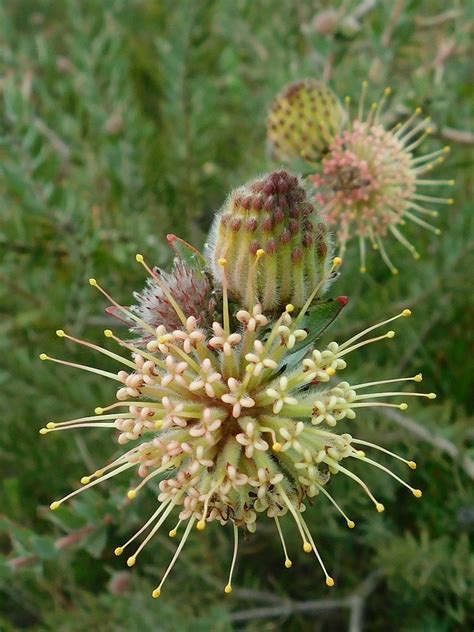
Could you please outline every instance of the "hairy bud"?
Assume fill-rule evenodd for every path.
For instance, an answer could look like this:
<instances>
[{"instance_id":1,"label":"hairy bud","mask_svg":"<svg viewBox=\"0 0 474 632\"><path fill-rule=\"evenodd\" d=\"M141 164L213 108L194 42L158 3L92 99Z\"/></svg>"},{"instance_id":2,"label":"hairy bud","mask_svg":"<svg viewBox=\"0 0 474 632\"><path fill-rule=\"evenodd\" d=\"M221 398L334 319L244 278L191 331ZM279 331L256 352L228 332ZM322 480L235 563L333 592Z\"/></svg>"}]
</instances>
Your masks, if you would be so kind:
<instances>
[{"instance_id":1,"label":"hairy bud","mask_svg":"<svg viewBox=\"0 0 474 632\"><path fill-rule=\"evenodd\" d=\"M316 159L327 149L335 136L342 128L346 118L346 113L338 98L326 84L314 79L304 79L291 84L284 89L271 105L267 123L267 136L271 154L277 159L286 161L298 158L309 160Z\"/></svg>"},{"instance_id":2,"label":"hairy bud","mask_svg":"<svg viewBox=\"0 0 474 632\"><path fill-rule=\"evenodd\" d=\"M263 176L234 191L230 196L217 216L210 236L207 254L216 283L222 286L224 273L229 296L244 306L251 306L257 299L265 310L278 310L290 302L297 307L301 306L320 282L323 290L327 282L330 254L326 227L320 220L314 206L309 202L301 180L288 171L280 170ZM224 272L221 261L227 261Z\"/></svg>"}]
</instances>

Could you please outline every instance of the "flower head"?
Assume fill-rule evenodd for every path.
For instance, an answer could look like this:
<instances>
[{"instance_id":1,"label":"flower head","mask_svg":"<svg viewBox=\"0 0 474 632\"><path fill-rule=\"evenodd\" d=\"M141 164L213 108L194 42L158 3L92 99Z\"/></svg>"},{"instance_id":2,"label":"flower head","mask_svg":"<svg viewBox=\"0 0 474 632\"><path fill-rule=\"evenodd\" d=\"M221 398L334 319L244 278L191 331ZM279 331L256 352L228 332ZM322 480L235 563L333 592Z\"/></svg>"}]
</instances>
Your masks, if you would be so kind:
<instances>
[{"instance_id":1,"label":"flower head","mask_svg":"<svg viewBox=\"0 0 474 632\"><path fill-rule=\"evenodd\" d=\"M122 355L58 331L57 335L88 346L118 362L120 369L117 373L71 363L42 354L40 358L90 371L117 383L116 401L96 409L96 415L59 423L50 422L40 434L91 427L107 428L115 432L118 443L127 447L121 456L81 480L83 486L50 506L56 510L63 502L115 475L132 472L140 479L127 494L133 500L152 479L159 480L158 507L141 529L115 551L119 556L148 529L148 533L126 562L133 567L142 549L174 512L180 521L169 533L174 537L184 523L184 531L177 550L152 596L158 597L167 578L194 526L200 531L213 523L233 526L234 548L226 593L231 592L240 531L254 532L263 516L273 521L283 545L285 567L292 566L279 520L289 515L300 533L303 550L316 555L329 587L335 583L325 566L302 513L309 499L321 493L337 507L350 528L355 526L328 491L328 482L337 474L345 475L362 488L380 512L384 509L361 478L352 472L350 463L355 460L378 468L400 481L418 498L422 493L367 456L362 448L386 451L338 429L342 421L353 420L367 407L386 406L404 410L406 404L389 403L386 398L413 395L435 397L427 394L374 391L374 387L400 381L421 381L421 376L358 384L335 381L335 373L344 369L348 355L367 344L395 336L391 330L371 338L366 335L411 312L407 311L369 328L341 344L333 342L317 350L304 345L308 334L302 326L309 303L297 311L289 304L272 323L260 305L234 313L229 310L227 287L223 285L223 319L208 328L198 326L194 316L186 317L183 306L172 300L180 325L176 328L154 327L115 302L94 278L89 281L150 336L145 350L120 339L109 329L103 333L131 354ZM172 291L139 254L138 258L165 293ZM290 362L296 348L306 351ZM393 455L414 468L415 463ZM220 261L225 273L228 262Z\"/></svg>"},{"instance_id":2,"label":"flower head","mask_svg":"<svg viewBox=\"0 0 474 632\"><path fill-rule=\"evenodd\" d=\"M321 292L328 284L329 278L327 273L330 266L330 250L326 226L320 220L313 205L309 201L301 179L285 170L279 170L256 179L234 191L216 217L207 248L207 254L214 278L218 285L222 284L224 270L219 262L223 258L229 263L225 269L227 287L230 299L250 310L257 305L264 310L273 313L278 313L290 302L300 308L319 282Z\"/></svg>"},{"instance_id":3,"label":"flower head","mask_svg":"<svg viewBox=\"0 0 474 632\"><path fill-rule=\"evenodd\" d=\"M365 108L367 85L364 81L357 112L352 116L348 115L348 123L337 128L333 123L333 117L327 114L327 123L334 130L320 163L313 163L316 173L309 178L316 187L316 199L322 206L322 214L325 220L336 227L340 249L339 254L343 258L347 242L355 238L359 241L361 271L366 271L366 240L378 251L393 274L398 273L385 248L384 241L386 237L393 237L409 250L414 258L420 258L417 250L400 229L408 220L437 234L441 231L424 220L424 216L436 216L437 212L428 207L432 204L453 204L453 199L424 195L424 189L433 185L453 185L454 181L425 179L424 174L431 171L436 163L442 163L449 147L420 156L415 156L414 152L432 131L428 118L419 121L420 107L402 124L388 130L382 123L381 116L385 102L391 91L389 87L385 90L380 103L373 103L366 113ZM287 160L299 155L310 161L316 159L306 148L307 140L292 134L294 153L288 152ZM304 120L310 115L301 115L299 102L288 102L282 115L289 124L296 116ZM321 124L320 114L313 113L313 125ZM350 114L350 98L345 99Z\"/></svg>"}]
</instances>

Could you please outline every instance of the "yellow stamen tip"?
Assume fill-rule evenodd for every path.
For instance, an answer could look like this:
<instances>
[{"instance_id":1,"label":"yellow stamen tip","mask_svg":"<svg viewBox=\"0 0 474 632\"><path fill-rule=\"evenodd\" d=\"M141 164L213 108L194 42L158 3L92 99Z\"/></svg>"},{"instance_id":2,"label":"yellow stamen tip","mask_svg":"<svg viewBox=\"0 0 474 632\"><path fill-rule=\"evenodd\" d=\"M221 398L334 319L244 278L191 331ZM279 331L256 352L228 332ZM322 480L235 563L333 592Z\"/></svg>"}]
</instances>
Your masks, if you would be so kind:
<instances>
[{"instance_id":1,"label":"yellow stamen tip","mask_svg":"<svg viewBox=\"0 0 474 632\"><path fill-rule=\"evenodd\" d=\"M94 410L95 414L97 415L101 415L104 411L105 410L101 407L96 407Z\"/></svg>"},{"instance_id":2,"label":"yellow stamen tip","mask_svg":"<svg viewBox=\"0 0 474 632\"><path fill-rule=\"evenodd\" d=\"M161 420L157 420L155 423L155 429L161 429L162 425L163 425L163 421Z\"/></svg>"},{"instance_id":3,"label":"yellow stamen tip","mask_svg":"<svg viewBox=\"0 0 474 632\"><path fill-rule=\"evenodd\" d=\"M361 273L365 273L367 272L367 268L365 267L360 267L360 271Z\"/></svg>"},{"instance_id":4,"label":"yellow stamen tip","mask_svg":"<svg viewBox=\"0 0 474 632\"><path fill-rule=\"evenodd\" d=\"M409 461L408 464L409 467L414 470L418 467L417 466L416 462L412 461Z\"/></svg>"},{"instance_id":5,"label":"yellow stamen tip","mask_svg":"<svg viewBox=\"0 0 474 632\"><path fill-rule=\"evenodd\" d=\"M428 134L432 134L433 133L433 129L434 128L430 127L426 129L426 133Z\"/></svg>"},{"instance_id":6,"label":"yellow stamen tip","mask_svg":"<svg viewBox=\"0 0 474 632\"><path fill-rule=\"evenodd\" d=\"M47 354L43 353L42 352L39 356L39 359L43 361L48 359L48 358Z\"/></svg>"},{"instance_id":7,"label":"yellow stamen tip","mask_svg":"<svg viewBox=\"0 0 474 632\"><path fill-rule=\"evenodd\" d=\"M138 263L142 263L144 262L144 258L143 255L139 254L136 254L135 258Z\"/></svg>"},{"instance_id":8,"label":"yellow stamen tip","mask_svg":"<svg viewBox=\"0 0 474 632\"><path fill-rule=\"evenodd\" d=\"M452 179L448 181L448 183L450 186L454 186L455 185L455 181L456 180Z\"/></svg>"},{"instance_id":9,"label":"yellow stamen tip","mask_svg":"<svg viewBox=\"0 0 474 632\"><path fill-rule=\"evenodd\" d=\"M39 430L39 434L44 435L48 433L50 431L46 428L42 428Z\"/></svg>"},{"instance_id":10,"label":"yellow stamen tip","mask_svg":"<svg viewBox=\"0 0 474 632\"><path fill-rule=\"evenodd\" d=\"M275 442L272 446L272 450L275 452L280 452L282 448L282 446L279 442Z\"/></svg>"},{"instance_id":11,"label":"yellow stamen tip","mask_svg":"<svg viewBox=\"0 0 474 632\"><path fill-rule=\"evenodd\" d=\"M422 496L422 491L419 489L414 489L412 493L417 498L421 498Z\"/></svg>"},{"instance_id":12,"label":"yellow stamen tip","mask_svg":"<svg viewBox=\"0 0 474 632\"><path fill-rule=\"evenodd\" d=\"M153 589L152 596L154 599L159 598L161 594L161 590L158 588L154 590Z\"/></svg>"},{"instance_id":13,"label":"yellow stamen tip","mask_svg":"<svg viewBox=\"0 0 474 632\"><path fill-rule=\"evenodd\" d=\"M428 397L430 399L435 399L437 397L436 393L432 393L434 392L430 393L429 392Z\"/></svg>"},{"instance_id":14,"label":"yellow stamen tip","mask_svg":"<svg viewBox=\"0 0 474 632\"><path fill-rule=\"evenodd\" d=\"M372 109L376 109L378 105L378 103L377 102L373 102L371 106Z\"/></svg>"},{"instance_id":15,"label":"yellow stamen tip","mask_svg":"<svg viewBox=\"0 0 474 632\"><path fill-rule=\"evenodd\" d=\"M103 331L105 337L112 337L113 335L113 334L112 330L108 329L106 329L105 331L104 329L104 333Z\"/></svg>"},{"instance_id":16,"label":"yellow stamen tip","mask_svg":"<svg viewBox=\"0 0 474 632\"><path fill-rule=\"evenodd\" d=\"M326 580L326 585L329 587L333 587L335 584L335 582L333 578L331 577L327 577Z\"/></svg>"},{"instance_id":17,"label":"yellow stamen tip","mask_svg":"<svg viewBox=\"0 0 474 632\"><path fill-rule=\"evenodd\" d=\"M128 499L132 500L136 498L137 493L136 490L132 489L127 492L127 495Z\"/></svg>"},{"instance_id":18,"label":"yellow stamen tip","mask_svg":"<svg viewBox=\"0 0 474 632\"><path fill-rule=\"evenodd\" d=\"M53 422L49 422L48 424L47 422L46 428L48 429L52 429L56 427L56 424Z\"/></svg>"},{"instance_id":19,"label":"yellow stamen tip","mask_svg":"<svg viewBox=\"0 0 474 632\"><path fill-rule=\"evenodd\" d=\"M103 470L98 470L94 472L94 477L99 478L102 476L103 476L104 472Z\"/></svg>"},{"instance_id":20,"label":"yellow stamen tip","mask_svg":"<svg viewBox=\"0 0 474 632\"><path fill-rule=\"evenodd\" d=\"M329 367L327 368L326 369L326 373L330 376L334 376L336 374L336 370L334 368L330 367Z\"/></svg>"},{"instance_id":21,"label":"yellow stamen tip","mask_svg":"<svg viewBox=\"0 0 474 632\"><path fill-rule=\"evenodd\" d=\"M403 411L407 410L408 408L408 404L404 402L399 405L399 409Z\"/></svg>"},{"instance_id":22,"label":"yellow stamen tip","mask_svg":"<svg viewBox=\"0 0 474 632\"><path fill-rule=\"evenodd\" d=\"M345 96L344 100L346 104L349 104L351 100L350 96Z\"/></svg>"},{"instance_id":23,"label":"yellow stamen tip","mask_svg":"<svg viewBox=\"0 0 474 632\"><path fill-rule=\"evenodd\" d=\"M229 584L227 584L224 589L224 591L226 594L230 594L232 591L232 586Z\"/></svg>"},{"instance_id":24,"label":"yellow stamen tip","mask_svg":"<svg viewBox=\"0 0 474 632\"><path fill-rule=\"evenodd\" d=\"M285 308L285 310L288 314L289 313L293 312L295 308L293 304L287 304Z\"/></svg>"},{"instance_id":25,"label":"yellow stamen tip","mask_svg":"<svg viewBox=\"0 0 474 632\"><path fill-rule=\"evenodd\" d=\"M385 94L387 95L391 94L392 90L391 87L386 87L384 91Z\"/></svg>"},{"instance_id":26,"label":"yellow stamen tip","mask_svg":"<svg viewBox=\"0 0 474 632\"><path fill-rule=\"evenodd\" d=\"M391 330L387 332L386 337L390 339L395 337L395 331Z\"/></svg>"},{"instance_id":27,"label":"yellow stamen tip","mask_svg":"<svg viewBox=\"0 0 474 632\"><path fill-rule=\"evenodd\" d=\"M447 205L452 205L454 204L454 200L453 198L449 198L447 203L449 204Z\"/></svg>"},{"instance_id":28,"label":"yellow stamen tip","mask_svg":"<svg viewBox=\"0 0 474 632\"><path fill-rule=\"evenodd\" d=\"M419 373L413 377L414 381L419 382L421 382L423 378L422 373Z\"/></svg>"},{"instance_id":29,"label":"yellow stamen tip","mask_svg":"<svg viewBox=\"0 0 474 632\"><path fill-rule=\"evenodd\" d=\"M399 270L395 268L394 267L391 271L393 275L397 275L399 274Z\"/></svg>"},{"instance_id":30,"label":"yellow stamen tip","mask_svg":"<svg viewBox=\"0 0 474 632\"><path fill-rule=\"evenodd\" d=\"M358 456L362 458L364 458L366 455L364 451L362 450L358 450L357 453Z\"/></svg>"},{"instance_id":31,"label":"yellow stamen tip","mask_svg":"<svg viewBox=\"0 0 474 632\"><path fill-rule=\"evenodd\" d=\"M201 520L198 521L196 525L196 529L199 531L203 531L206 527L206 525L205 521L201 519Z\"/></svg>"},{"instance_id":32,"label":"yellow stamen tip","mask_svg":"<svg viewBox=\"0 0 474 632\"><path fill-rule=\"evenodd\" d=\"M64 330L60 329L59 329L57 330L56 331L56 335L59 337L64 337L65 335L65 334Z\"/></svg>"},{"instance_id":33,"label":"yellow stamen tip","mask_svg":"<svg viewBox=\"0 0 474 632\"><path fill-rule=\"evenodd\" d=\"M362 82L362 86L365 88L369 87L368 86L368 82L369 81L365 80Z\"/></svg>"},{"instance_id":34,"label":"yellow stamen tip","mask_svg":"<svg viewBox=\"0 0 474 632\"><path fill-rule=\"evenodd\" d=\"M169 531L168 535L172 538L176 537L177 533L178 532L174 529L173 529Z\"/></svg>"},{"instance_id":35,"label":"yellow stamen tip","mask_svg":"<svg viewBox=\"0 0 474 632\"><path fill-rule=\"evenodd\" d=\"M305 542L303 545L303 548L304 552L309 553L312 551L312 547L310 543L309 542Z\"/></svg>"},{"instance_id":36,"label":"yellow stamen tip","mask_svg":"<svg viewBox=\"0 0 474 632\"><path fill-rule=\"evenodd\" d=\"M59 508L60 504L61 504L60 501L55 501L50 504L50 509L53 511Z\"/></svg>"},{"instance_id":37,"label":"yellow stamen tip","mask_svg":"<svg viewBox=\"0 0 474 632\"><path fill-rule=\"evenodd\" d=\"M422 112L422 108L421 107L417 107L415 110L416 115L417 114L420 114Z\"/></svg>"},{"instance_id":38,"label":"yellow stamen tip","mask_svg":"<svg viewBox=\"0 0 474 632\"><path fill-rule=\"evenodd\" d=\"M377 502L376 507L377 512L382 513L385 509L384 505L380 503L378 503Z\"/></svg>"},{"instance_id":39,"label":"yellow stamen tip","mask_svg":"<svg viewBox=\"0 0 474 632\"><path fill-rule=\"evenodd\" d=\"M344 260L340 257L335 257L333 260L333 265L334 267L338 267L342 265L343 261Z\"/></svg>"},{"instance_id":40,"label":"yellow stamen tip","mask_svg":"<svg viewBox=\"0 0 474 632\"><path fill-rule=\"evenodd\" d=\"M443 149L443 150L445 153L449 153L451 150L450 146L445 146Z\"/></svg>"},{"instance_id":41,"label":"yellow stamen tip","mask_svg":"<svg viewBox=\"0 0 474 632\"><path fill-rule=\"evenodd\" d=\"M404 317L408 317L412 315L412 313L410 309L404 309L401 315Z\"/></svg>"},{"instance_id":42,"label":"yellow stamen tip","mask_svg":"<svg viewBox=\"0 0 474 632\"><path fill-rule=\"evenodd\" d=\"M292 561L290 559L286 559L284 564L287 569L288 567L288 569L292 567Z\"/></svg>"},{"instance_id":43,"label":"yellow stamen tip","mask_svg":"<svg viewBox=\"0 0 474 632\"><path fill-rule=\"evenodd\" d=\"M218 264L221 266L225 266L227 264L227 260L225 258L221 258L218 260Z\"/></svg>"},{"instance_id":44,"label":"yellow stamen tip","mask_svg":"<svg viewBox=\"0 0 474 632\"><path fill-rule=\"evenodd\" d=\"M262 249L258 249L256 252L256 258L259 259L266 254L264 250Z\"/></svg>"},{"instance_id":45,"label":"yellow stamen tip","mask_svg":"<svg viewBox=\"0 0 474 632\"><path fill-rule=\"evenodd\" d=\"M353 529L355 526L355 522L351 520L348 520L347 522L347 526L351 529Z\"/></svg>"},{"instance_id":46,"label":"yellow stamen tip","mask_svg":"<svg viewBox=\"0 0 474 632\"><path fill-rule=\"evenodd\" d=\"M91 479L90 478L89 476L83 476L80 480L81 484L85 485L89 483Z\"/></svg>"},{"instance_id":47,"label":"yellow stamen tip","mask_svg":"<svg viewBox=\"0 0 474 632\"><path fill-rule=\"evenodd\" d=\"M97 285L97 282L95 278L90 278L89 280L89 284L94 287L98 286Z\"/></svg>"},{"instance_id":48,"label":"yellow stamen tip","mask_svg":"<svg viewBox=\"0 0 474 632\"><path fill-rule=\"evenodd\" d=\"M127 559L127 566L131 567L135 565L136 561L136 557L134 556L132 556Z\"/></svg>"},{"instance_id":49,"label":"yellow stamen tip","mask_svg":"<svg viewBox=\"0 0 474 632\"><path fill-rule=\"evenodd\" d=\"M114 549L114 553L116 556L120 556L123 552L123 547L117 547Z\"/></svg>"}]
</instances>

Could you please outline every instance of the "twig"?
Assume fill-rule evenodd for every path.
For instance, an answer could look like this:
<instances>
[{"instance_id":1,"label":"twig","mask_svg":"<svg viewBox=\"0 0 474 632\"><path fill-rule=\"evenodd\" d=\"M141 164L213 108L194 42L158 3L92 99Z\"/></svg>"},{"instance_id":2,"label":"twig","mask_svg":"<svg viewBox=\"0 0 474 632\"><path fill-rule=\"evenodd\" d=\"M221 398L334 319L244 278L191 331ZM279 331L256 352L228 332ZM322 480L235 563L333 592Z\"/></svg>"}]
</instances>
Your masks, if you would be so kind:
<instances>
[{"instance_id":1,"label":"twig","mask_svg":"<svg viewBox=\"0 0 474 632\"><path fill-rule=\"evenodd\" d=\"M386 48L390 43L393 31L397 25L405 5L405 0L397 0L395 4L388 24L382 36L381 42L383 47Z\"/></svg>"},{"instance_id":2,"label":"twig","mask_svg":"<svg viewBox=\"0 0 474 632\"><path fill-rule=\"evenodd\" d=\"M230 614L230 620L234 622L240 622L264 618L275 618L286 617L298 613L302 614L306 613L325 612L342 609L348 609L350 613L350 632L359 632L363 629L360 626L362 620L363 608L366 599L375 589L383 575L383 570L380 569L370 574L352 594L347 597L336 599L326 599L302 601L294 601L290 600L279 605L267 607L248 609L234 612Z\"/></svg>"},{"instance_id":3,"label":"twig","mask_svg":"<svg viewBox=\"0 0 474 632\"><path fill-rule=\"evenodd\" d=\"M393 410L384 408L379 410L381 415L393 421L403 428L424 441L437 448L448 455L454 460L458 462L470 478L474 480L474 460L466 455L462 455L458 447L449 440L439 435L433 433L427 428L423 426L411 418L401 414Z\"/></svg>"},{"instance_id":4,"label":"twig","mask_svg":"<svg viewBox=\"0 0 474 632\"><path fill-rule=\"evenodd\" d=\"M441 25L448 21L458 17L463 13L458 9L452 9L442 13L431 16L415 16L415 24L422 28L429 28Z\"/></svg>"},{"instance_id":5,"label":"twig","mask_svg":"<svg viewBox=\"0 0 474 632\"><path fill-rule=\"evenodd\" d=\"M469 131L464 130L460 130L448 127L444 127L439 130L438 134L443 138L452 142L469 145L474 145L474 133Z\"/></svg>"}]
</instances>

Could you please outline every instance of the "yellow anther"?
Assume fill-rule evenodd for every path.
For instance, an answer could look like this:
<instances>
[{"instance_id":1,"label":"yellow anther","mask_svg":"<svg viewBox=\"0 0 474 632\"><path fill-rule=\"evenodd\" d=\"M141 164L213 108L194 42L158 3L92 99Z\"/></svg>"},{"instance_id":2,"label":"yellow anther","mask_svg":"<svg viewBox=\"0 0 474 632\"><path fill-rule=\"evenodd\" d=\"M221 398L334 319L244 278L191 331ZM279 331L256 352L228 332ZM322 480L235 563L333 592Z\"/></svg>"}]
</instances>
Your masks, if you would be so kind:
<instances>
[{"instance_id":1,"label":"yellow anther","mask_svg":"<svg viewBox=\"0 0 474 632\"><path fill-rule=\"evenodd\" d=\"M368 86L368 82L369 81L365 80L362 82L362 86L365 88L369 87Z\"/></svg>"},{"instance_id":2,"label":"yellow anther","mask_svg":"<svg viewBox=\"0 0 474 632\"><path fill-rule=\"evenodd\" d=\"M156 420L155 423L155 429L160 430L163 424L163 420Z\"/></svg>"},{"instance_id":3,"label":"yellow anther","mask_svg":"<svg viewBox=\"0 0 474 632\"><path fill-rule=\"evenodd\" d=\"M377 102L373 102L371 106L372 109L376 109L378 105L378 103Z\"/></svg>"},{"instance_id":4,"label":"yellow anther","mask_svg":"<svg viewBox=\"0 0 474 632\"><path fill-rule=\"evenodd\" d=\"M114 553L116 556L120 556L123 552L123 547L116 547L114 551Z\"/></svg>"},{"instance_id":5,"label":"yellow anther","mask_svg":"<svg viewBox=\"0 0 474 632\"><path fill-rule=\"evenodd\" d=\"M292 567L292 561L290 559L286 559L284 564L287 569L288 567L288 569Z\"/></svg>"},{"instance_id":6,"label":"yellow anther","mask_svg":"<svg viewBox=\"0 0 474 632\"><path fill-rule=\"evenodd\" d=\"M335 369L331 367L327 367L326 370L327 375L332 376L334 376L336 374L336 370Z\"/></svg>"},{"instance_id":7,"label":"yellow anther","mask_svg":"<svg viewBox=\"0 0 474 632\"><path fill-rule=\"evenodd\" d=\"M449 204L447 205L452 205L454 204L454 200L453 198L449 198L447 203Z\"/></svg>"},{"instance_id":8,"label":"yellow anther","mask_svg":"<svg viewBox=\"0 0 474 632\"><path fill-rule=\"evenodd\" d=\"M131 567L135 565L136 561L136 557L134 556L132 556L127 559L127 566Z\"/></svg>"},{"instance_id":9,"label":"yellow anther","mask_svg":"<svg viewBox=\"0 0 474 632\"><path fill-rule=\"evenodd\" d=\"M377 502L376 507L377 512L382 513L385 509L384 505L380 503L378 503Z\"/></svg>"},{"instance_id":10,"label":"yellow anther","mask_svg":"<svg viewBox=\"0 0 474 632\"><path fill-rule=\"evenodd\" d=\"M349 104L351 101L351 97L349 96L345 96L344 100L346 104Z\"/></svg>"},{"instance_id":11,"label":"yellow anther","mask_svg":"<svg viewBox=\"0 0 474 632\"><path fill-rule=\"evenodd\" d=\"M415 110L415 114L419 114L418 115L422 112L422 108L421 107L417 107Z\"/></svg>"},{"instance_id":12,"label":"yellow anther","mask_svg":"<svg viewBox=\"0 0 474 632\"><path fill-rule=\"evenodd\" d=\"M312 551L312 547L310 543L308 542L304 542L303 547L304 552L309 553Z\"/></svg>"},{"instance_id":13,"label":"yellow anther","mask_svg":"<svg viewBox=\"0 0 474 632\"><path fill-rule=\"evenodd\" d=\"M344 260L340 257L335 257L333 260L333 265L334 267L338 267L342 265L343 261Z\"/></svg>"},{"instance_id":14,"label":"yellow anther","mask_svg":"<svg viewBox=\"0 0 474 632\"><path fill-rule=\"evenodd\" d=\"M113 334L112 330L108 329L105 329L107 330L103 330L105 331L103 332L106 337L112 337L113 335Z\"/></svg>"},{"instance_id":15,"label":"yellow anther","mask_svg":"<svg viewBox=\"0 0 474 632\"><path fill-rule=\"evenodd\" d=\"M435 399L437 397L436 393L431 392L431 393L428 394L428 398L431 399Z\"/></svg>"},{"instance_id":16,"label":"yellow anther","mask_svg":"<svg viewBox=\"0 0 474 632\"><path fill-rule=\"evenodd\" d=\"M408 464L409 467L414 470L418 467L417 466L416 462L412 461L409 461Z\"/></svg>"},{"instance_id":17,"label":"yellow anther","mask_svg":"<svg viewBox=\"0 0 474 632\"><path fill-rule=\"evenodd\" d=\"M61 501L55 501L50 504L50 509L54 511L54 510L58 509L61 503L59 502Z\"/></svg>"},{"instance_id":18,"label":"yellow anther","mask_svg":"<svg viewBox=\"0 0 474 632\"><path fill-rule=\"evenodd\" d=\"M178 532L174 529L173 529L169 531L168 535L172 538L176 537L177 533Z\"/></svg>"},{"instance_id":19,"label":"yellow anther","mask_svg":"<svg viewBox=\"0 0 474 632\"><path fill-rule=\"evenodd\" d=\"M384 91L384 92L387 96L392 93L392 88L390 87L386 87Z\"/></svg>"},{"instance_id":20,"label":"yellow anther","mask_svg":"<svg viewBox=\"0 0 474 632\"><path fill-rule=\"evenodd\" d=\"M433 133L433 129L434 128L430 127L426 129L426 133L428 134L432 134Z\"/></svg>"},{"instance_id":21,"label":"yellow anther","mask_svg":"<svg viewBox=\"0 0 474 632\"><path fill-rule=\"evenodd\" d=\"M335 583L334 579L331 577L327 577L326 580L326 585L329 587L333 587Z\"/></svg>"},{"instance_id":22,"label":"yellow anther","mask_svg":"<svg viewBox=\"0 0 474 632\"><path fill-rule=\"evenodd\" d=\"M224 589L224 591L226 594L230 594L232 591L232 586L229 584L227 584Z\"/></svg>"},{"instance_id":23,"label":"yellow anther","mask_svg":"<svg viewBox=\"0 0 474 632\"><path fill-rule=\"evenodd\" d=\"M367 272L367 268L365 267L360 267L360 271L361 273L365 273Z\"/></svg>"},{"instance_id":24,"label":"yellow anther","mask_svg":"<svg viewBox=\"0 0 474 632\"><path fill-rule=\"evenodd\" d=\"M104 475L104 470L98 470L94 472L94 477L99 478Z\"/></svg>"},{"instance_id":25,"label":"yellow anther","mask_svg":"<svg viewBox=\"0 0 474 632\"><path fill-rule=\"evenodd\" d=\"M422 373L419 373L413 377L414 381L419 382L421 382L423 378Z\"/></svg>"},{"instance_id":26,"label":"yellow anther","mask_svg":"<svg viewBox=\"0 0 474 632\"><path fill-rule=\"evenodd\" d=\"M46 428L48 429L52 429L56 427L56 424L53 422L49 422L48 424L47 422Z\"/></svg>"},{"instance_id":27,"label":"yellow anther","mask_svg":"<svg viewBox=\"0 0 474 632\"><path fill-rule=\"evenodd\" d=\"M407 410L408 408L408 404L406 403L402 403L399 405L399 409L403 411Z\"/></svg>"},{"instance_id":28,"label":"yellow anther","mask_svg":"<svg viewBox=\"0 0 474 632\"><path fill-rule=\"evenodd\" d=\"M90 278L89 280L89 284L94 287L98 286L97 285L97 282L95 278Z\"/></svg>"},{"instance_id":29,"label":"yellow anther","mask_svg":"<svg viewBox=\"0 0 474 632\"><path fill-rule=\"evenodd\" d=\"M451 180L450 181L449 179L448 184L451 186L455 185L455 180L453 179Z\"/></svg>"},{"instance_id":30,"label":"yellow anther","mask_svg":"<svg viewBox=\"0 0 474 632\"><path fill-rule=\"evenodd\" d=\"M39 434L44 435L48 433L50 431L46 428L42 428L39 430Z\"/></svg>"},{"instance_id":31,"label":"yellow anther","mask_svg":"<svg viewBox=\"0 0 474 632\"><path fill-rule=\"evenodd\" d=\"M127 494L128 499L132 500L136 498L137 493L136 490L132 489L128 491Z\"/></svg>"},{"instance_id":32,"label":"yellow anther","mask_svg":"<svg viewBox=\"0 0 474 632\"><path fill-rule=\"evenodd\" d=\"M272 446L272 450L275 452L280 452L282 448L282 447L281 443L277 442L274 442Z\"/></svg>"},{"instance_id":33,"label":"yellow anther","mask_svg":"<svg viewBox=\"0 0 474 632\"><path fill-rule=\"evenodd\" d=\"M222 258L218 259L218 264L221 266L225 266L227 264L227 260L225 258Z\"/></svg>"},{"instance_id":34,"label":"yellow anther","mask_svg":"<svg viewBox=\"0 0 474 632\"><path fill-rule=\"evenodd\" d=\"M103 414L104 410L102 407L96 407L94 410L94 411L96 415L100 415Z\"/></svg>"},{"instance_id":35,"label":"yellow anther","mask_svg":"<svg viewBox=\"0 0 474 632\"><path fill-rule=\"evenodd\" d=\"M362 450L356 450L357 454L360 458L364 458L366 455L366 453Z\"/></svg>"},{"instance_id":36,"label":"yellow anther","mask_svg":"<svg viewBox=\"0 0 474 632\"><path fill-rule=\"evenodd\" d=\"M81 484L85 485L89 483L91 479L90 476L83 476L80 480Z\"/></svg>"},{"instance_id":37,"label":"yellow anther","mask_svg":"<svg viewBox=\"0 0 474 632\"><path fill-rule=\"evenodd\" d=\"M60 329L59 329L57 330L56 331L56 335L59 337L64 337L65 335L65 334L64 330Z\"/></svg>"},{"instance_id":38,"label":"yellow anther","mask_svg":"<svg viewBox=\"0 0 474 632\"><path fill-rule=\"evenodd\" d=\"M293 304L287 304L285 308L285 310L288 314L289 313L293 312L295 308Z\"/></svg>"},{"instance_id":39,"label":"yellow anther","mask_svg":"<svg viewBox=\"0 0 474 632\"><path fill-rule=\"evenodd\" d=\"M414 489L412 493L417 498L421 498L422 496L422 491L419 489Z\"/></svg>"},{"instance_id":40,"label":"yellow anther","mask_svg":"<svg viewBox=\"0 0 474 632\"><path fill-rule=\"evenodd\" d=\"M135 258L138 263L142 263L144 262L144 258L143 255L139 254L136 254Z\"/></svg>"},{"instance_id":41,"label":"yellow anther","mask_svg":"<svg viewBox=\"0 0 474 632\"><path fill-rule=\"evenodd\" d=\"M156 599L157 598L159 598L161 594L161 590L158 588L156 588L152 593L152 597Z\"/></svg>"},{"instance_id":42,"label":"yellow anther","mask_svg":"<svg viewBox=\"0 0 474 632\"><path fill-rule=\"evenodd\" d=\"M408 317L412 315L412 313L410 309L404 309L401 314L404 317Z\"/></svg>"},{"instance_id":43,"label":"yellow anther","mask_svg":"<svg viewBox=\"0 0 474 632\"><path fill-rule=\"evenodd\" d=\"M46 353L42 353L39 355L39 359L44 361L48 359L48 357Z\"/></svg>"},{"instance_id":44,"label":"yellow anther","mask_svg":"<svg viewBox=\"0 0 474 632\"><path fill-rule=\"evenodd\" d=\"M347 526L351 529L353 529L355 526L355 522L351 520L348 520L347 522Z\"/></svg>"},{"instance_id":45,"label":"yellow anther","mask_svg":"<svg viewBox=\"0 0 474 632\"><path fill-rule=\"evenodd\" d=\"M395 337L395 331L391 330L387 332L386 337L390 339Z\"/></svg>"},{"instance_id":46,"label":"yellow anther","mask_svg":"<svg viewBox=\"0 0 474 632\"><path fill-rule=\"evenodd\" d=\"M262 249L258 249L256 252L256 258L259 259L266 254L264 250Z\"/></svg>"},{"instance_id":47,"label":"yellow anther","mask_svg":"<svg viewBox=\"0 0 474 632\"><path fill-rule=\"evenodd\" d=\"M206 524L204 520L203 521L202 519L197 522L196 527L197 530L202 531L206 528Z\"/></svg>"}]
</instances>

